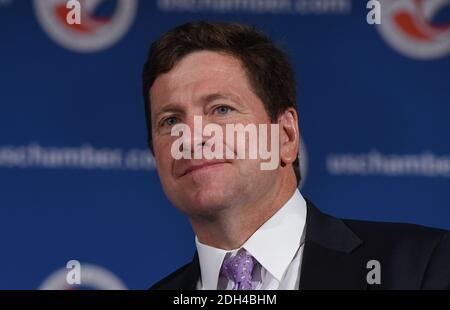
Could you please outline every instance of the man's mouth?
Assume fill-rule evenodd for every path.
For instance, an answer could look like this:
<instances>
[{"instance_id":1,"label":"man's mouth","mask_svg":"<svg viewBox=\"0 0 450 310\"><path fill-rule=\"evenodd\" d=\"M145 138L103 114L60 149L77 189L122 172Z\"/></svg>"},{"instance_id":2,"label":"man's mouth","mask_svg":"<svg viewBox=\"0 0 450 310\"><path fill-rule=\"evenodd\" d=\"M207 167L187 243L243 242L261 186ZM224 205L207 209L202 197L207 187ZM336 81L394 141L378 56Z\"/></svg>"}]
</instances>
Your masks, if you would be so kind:
<instances>
[{"instance_id":1,"label":"man's mouth","mask_svg":"<svg viewBox=\"0 0 450 310\"><path fill-rule=\"evenodd\" d=\"M181 175L180 177L187 175L200 170L205 170L212 167L220 165L226 164L229 162L223 161L207 161L205 162L187 167Z\"/></svg>"}]
</instances>

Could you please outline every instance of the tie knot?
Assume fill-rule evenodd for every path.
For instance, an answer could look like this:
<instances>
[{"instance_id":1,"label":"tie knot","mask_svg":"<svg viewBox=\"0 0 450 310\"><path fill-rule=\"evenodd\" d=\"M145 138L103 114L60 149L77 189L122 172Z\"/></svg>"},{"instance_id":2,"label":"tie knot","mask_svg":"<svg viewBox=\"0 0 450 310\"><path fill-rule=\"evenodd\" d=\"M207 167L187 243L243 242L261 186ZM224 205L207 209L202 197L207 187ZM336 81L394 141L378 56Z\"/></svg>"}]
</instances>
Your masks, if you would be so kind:
<instances>
[{"instance_id":1,"label":"tie knot","mask_svg":"<svg viewBox=\"0 0 450 310\"><path fill-rule=\"evenodd\" d=\"M241 248L235 256L231 256L224 259L221 269L220 274L226 277L230 280L234 282L234 290L252 290L252 274L255 261L253 257L245 250Z\"/></svg>"}]
</instances>

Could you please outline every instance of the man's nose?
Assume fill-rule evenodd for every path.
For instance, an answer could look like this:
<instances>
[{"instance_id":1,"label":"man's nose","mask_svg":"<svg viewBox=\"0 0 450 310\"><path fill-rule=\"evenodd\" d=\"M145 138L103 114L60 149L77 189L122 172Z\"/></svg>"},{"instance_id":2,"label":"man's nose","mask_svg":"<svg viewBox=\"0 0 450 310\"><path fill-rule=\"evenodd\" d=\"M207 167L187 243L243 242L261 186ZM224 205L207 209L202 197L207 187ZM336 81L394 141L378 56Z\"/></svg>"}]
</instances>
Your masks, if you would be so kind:
<instances>
[{"instance_id":1,"label":"man's nose","mask_svg":"<svg viewBox=\"0 0 450 310\"><path fill-rule=\"evenodd\" d=\"M185 125L190 129L190 135L183 135L183 143L181 147L183 152L185 150L193 155L196 151L201 153L206 143L207 143L208 137L204 136L204 126L206 126L204 118L201 116L193 116L186 119Z\"/></svg>"}]
</instances>

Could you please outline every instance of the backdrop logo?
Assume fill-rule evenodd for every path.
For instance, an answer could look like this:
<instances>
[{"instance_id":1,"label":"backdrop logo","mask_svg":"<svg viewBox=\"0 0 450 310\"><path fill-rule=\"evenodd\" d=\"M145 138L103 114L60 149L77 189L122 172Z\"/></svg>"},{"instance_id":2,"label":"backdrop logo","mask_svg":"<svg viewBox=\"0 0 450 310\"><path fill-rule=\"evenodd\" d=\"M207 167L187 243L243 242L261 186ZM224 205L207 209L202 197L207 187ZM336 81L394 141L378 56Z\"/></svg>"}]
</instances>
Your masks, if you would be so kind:
<instances>
[{"instance_id":1,"label":"backdrop logo","mask_svg":"<svg viewBox=\"0 0 450 310\"><path fill-rule=\"evenodd\" d=\"M72 290L83 289L106 290L126 290L127 288L119 278L108 270L100 266L89 264L78 264L78 266L69 263L78 262L73 260L67 263L67 268L62 268L54 272L48 276L38 289L43 290ZM80 273L79 278L80 282L75 282L67 281L72 277L72 273L79 270ZM79 269L74 269L76 267Z\"/></svg>"},{"instance_id":2,"label":"backdrop logo","mask_svg":"<svg viewBox=\"0 0 450 310\"><path fill-rule=\"evenodd\" d=\"M110 47L116 43L126 34L135 18L138 4L136 0L118 0L114 1L94 0L80 0L81 18L81 23L68 24L67 17L70 11L65 0L34 0L34 6L38 20L45 32L55 41L59 44L68 49L79 52L96 52ZM108 16L97 16L96 12L101 9L108 9L114 3L113 13Z\"/></svg>"},{"instance_id":3,"label":"backdrop logo","mask_svg":"<svg viewBox=\"0 0 450 310\"><path fill-rule=\"evenodd\" d=\"M445 7L450 5L450 0L385 0L381 2L382 18L382 23L376 27L384 38L391 46L404 55L412 58L425 60L443 57L450 54L450 23L442 24L438 24L432 21L436 16Z\"/></svg>"}]
</instances>

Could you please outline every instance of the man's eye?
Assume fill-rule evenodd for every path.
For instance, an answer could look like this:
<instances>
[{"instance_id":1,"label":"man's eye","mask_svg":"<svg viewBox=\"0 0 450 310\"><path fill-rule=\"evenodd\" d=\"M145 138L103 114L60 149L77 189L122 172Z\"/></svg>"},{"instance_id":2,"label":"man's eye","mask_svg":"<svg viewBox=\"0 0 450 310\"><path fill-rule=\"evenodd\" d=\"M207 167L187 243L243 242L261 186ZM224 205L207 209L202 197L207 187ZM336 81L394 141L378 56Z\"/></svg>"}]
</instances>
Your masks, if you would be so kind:
<instances>
[{"instance_id":1,"label":"man's eye","mask_svg":"<svg viewBox=\"0 0 450 310\"><path fill-rule=\"evenodd\" d=\"M162 126L174 126L177 122L177 121L176 117L169 117L162 122Z\"/></svg>"},{"instance_id":2,"label":"man's eye","mask_svg":"<svg viewBox=\"0 0 450 310\"><path fill-rule=\"evenodd\" d=\"M214 110L220 115L224 115L230 112L231 110L231 108L227 106L220 106Z\"/></svg>"}]
</instances>

